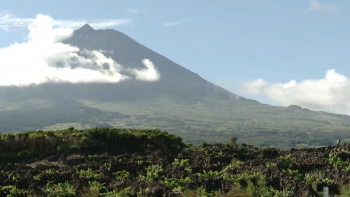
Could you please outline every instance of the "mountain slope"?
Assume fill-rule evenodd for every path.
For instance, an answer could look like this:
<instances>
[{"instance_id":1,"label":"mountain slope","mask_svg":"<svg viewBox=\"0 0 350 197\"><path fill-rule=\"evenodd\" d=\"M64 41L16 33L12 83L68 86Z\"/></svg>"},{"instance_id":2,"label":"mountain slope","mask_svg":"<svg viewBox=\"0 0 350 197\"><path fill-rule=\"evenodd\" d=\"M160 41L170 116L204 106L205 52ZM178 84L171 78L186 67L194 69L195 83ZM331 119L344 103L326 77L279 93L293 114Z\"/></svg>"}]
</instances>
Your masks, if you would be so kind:
<instances>
[{"instance_id":1,"label":"mountain slope","mask_svg":"<svg viewBox=\"0 0 350 197\"><path fill-rule=\"evenodd\" d=\"M48 83L36 86L22 87L0 87L0 132L19 132L29 130L41 129L45 130L67 128L72 126L83 129L98 126L125 128L149 129L158 128L179 135L187 142L198 144L205 140L211 142L224 142L234 135L242 142L258 146L270 145L281 148L316 146L333 144L339 137L346 141L350 141L350 117L322 112L317 112L295 106L285 107L278 107L262 104L256 101L243 98L209 82L202 78L197 74L181 66L140 44L124 34L115 30L95 30L86 25L74 32L73 36L62 42L82 49L103 51L105 56L110 57L125 68L146 68L141 62L145 58L153 62L159 72L161 77L159 81L149 82L134 80L127 80L116 84L96 83L74 84L56 84Z\"/></svg>"},{"instance_id":2,"label":"mountain slope","mask_svg":"<svg viewBox=\"0 0 350 197\"><path fill-rule=\"evenodd\" d=\"M198 75L157 53L138 43L124 34L115 30L94 30L88 24L75 31L72 37L63 42L83 49L106 51L104 55L111 58L119 64L127 68L145 68L145 66L141 63L143 59L148 59L154 63L161 76L160 80L155 82L143 82L132 80L125 81L114 86L115 91L121 91L125 95L131 95L125 99L128 100L134 100L135 97L139 98L152 97L163 95L169 95L188 99L201 100L200 98L208 96L212 96L223 99L227 99L230 97L236 96L220 87L217 86L205 80ZM117 94L112 98L119 100Z\"/></svg>"}]
</instances>

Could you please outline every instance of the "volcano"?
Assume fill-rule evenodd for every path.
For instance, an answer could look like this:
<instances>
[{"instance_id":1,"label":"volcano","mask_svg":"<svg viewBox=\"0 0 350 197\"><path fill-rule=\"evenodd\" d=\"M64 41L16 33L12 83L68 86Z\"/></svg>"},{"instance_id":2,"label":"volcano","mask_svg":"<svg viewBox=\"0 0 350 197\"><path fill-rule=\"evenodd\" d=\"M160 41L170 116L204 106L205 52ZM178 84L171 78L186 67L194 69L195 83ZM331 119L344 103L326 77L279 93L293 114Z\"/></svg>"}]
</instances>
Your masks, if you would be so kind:
<instances>
[{"instance_id":1,"label":"volcano","mask_svg":"<svg viewBox=\"0 0 350 197\"><path fill-rule=\"evenodd\" d=\"M60 42L77 47L82 50L99 51L123 67L126 75L128 69L146 69L142 61L146 59L151 61L160 75L159 81L143 81L132 79L126 80L119 83L82 83L78 84L62 83L48 83L26 87L0 87L0 132L18 132L41 129L46 130L64 128L73 126L82 129L98 126L146 129L157 128L179 135L187 142L198 144L204 140L212 142L219 142L226 141L231 136L237 136L239 141L259 146L271 145L280 148L300 147L324 145L330 145L340 137L350 139L349 116L313 111L296 106L286 107L271 106L239 96L205 80L196 73L189 70L146 47L119 31L110 29L102 30L95 30L87 24L74 31L72 36Z\"/></svg>"}]
</instances>

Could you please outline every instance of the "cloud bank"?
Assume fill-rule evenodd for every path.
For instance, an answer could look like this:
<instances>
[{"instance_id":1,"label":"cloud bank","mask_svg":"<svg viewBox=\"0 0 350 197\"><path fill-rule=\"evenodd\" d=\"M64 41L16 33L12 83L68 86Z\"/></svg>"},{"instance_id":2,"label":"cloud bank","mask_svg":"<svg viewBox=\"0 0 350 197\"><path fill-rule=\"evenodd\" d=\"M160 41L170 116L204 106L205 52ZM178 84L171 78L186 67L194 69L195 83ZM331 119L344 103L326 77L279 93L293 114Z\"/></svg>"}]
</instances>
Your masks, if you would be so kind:
<instances>
[{"instance_id":1,"label":"cloud bank","mask_svg":"<svg viewBox=\"0 0 350 197\"><path fill-rule=\"evenodd\" d=\"M329 4L327 5L323 4L317 0L309 0L309 9L307 10L315 12L318 11L320 11L335 12L339 10L339 8L338 7L333 5L334 4Z\"/></svg>"},{"instance_id":2,"label":"cloud bank","mask_svg":"<svg viewBox=\"0 0 350 197\"><path fill-rule=\"evenodd\" d=\"M155 81L160 79L160 75L150 60L143 60L146 69L143 70L133 69L134 76L128 76L120 74L123 69L123 67L110 58L108 58L100 51L95 51L81 50L75 47L58 42L63 38L72 35L73 30L68 28L68 26L59 28L54 28L55 21L49 16L39 14L28 26L29 32L28 37L29 41L25 43L16 43L6 48L0 49L0 86L26 86L36 84L36 85L49 82L54 83L117 83L127 79L134 78L138 80L149 81Z\"/></svg>"},{"instance_id":3,"label":"cloud bank","mask_svg":"<svg viewBox=\"0 0 350 197\"><path fill-rule=\"evenodd\" d=\"M318 111L327 111L333 113L345 114L350 115L350 80L343 75L338 73L333 69L326 71L325 79L313 80L305 80L298 83L294 80L287 83L271 83L267 82L262 79L259 79L243 83L241 91L248 95L255 96L262 96L272 101L274 101L284 106L293 105L298 105L310 109Z\"/></svg>"}]
</instances>

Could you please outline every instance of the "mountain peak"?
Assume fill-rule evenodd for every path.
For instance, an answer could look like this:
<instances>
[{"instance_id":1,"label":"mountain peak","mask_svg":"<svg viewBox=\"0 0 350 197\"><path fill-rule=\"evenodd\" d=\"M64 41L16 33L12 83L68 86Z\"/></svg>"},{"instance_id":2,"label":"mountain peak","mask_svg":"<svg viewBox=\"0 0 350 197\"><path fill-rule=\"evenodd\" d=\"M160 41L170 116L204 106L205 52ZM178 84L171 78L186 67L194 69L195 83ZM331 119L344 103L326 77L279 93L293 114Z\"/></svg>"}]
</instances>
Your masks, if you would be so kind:
<instances>
[{"instance_id":1,"label":"mountain peak","mask_svg":"<svg viewBox=\"0 0 350 197\"><path fill-rule=\"evenodd\" d=\"M94 31L94 29L88 24L86 24L79 29L77 30L82 31Z\"/></svg>"}]
</instances>

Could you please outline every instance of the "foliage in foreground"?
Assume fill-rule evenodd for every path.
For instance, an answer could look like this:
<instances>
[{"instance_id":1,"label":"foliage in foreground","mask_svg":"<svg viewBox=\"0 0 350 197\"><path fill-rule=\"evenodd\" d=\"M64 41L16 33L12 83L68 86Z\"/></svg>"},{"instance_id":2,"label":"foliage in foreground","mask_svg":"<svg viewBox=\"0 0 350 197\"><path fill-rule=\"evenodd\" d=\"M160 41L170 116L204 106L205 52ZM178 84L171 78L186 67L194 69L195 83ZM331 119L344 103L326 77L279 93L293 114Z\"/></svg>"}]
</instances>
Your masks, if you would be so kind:
<instances>
[{"instance_id":1,"label":"foliage in foreground","mask_svg":"<svg viewBox=\"0 0 350 197\"><path fill-rule=\"evenodd\" d=\"M326 185L332 187L332 195L340 191L343 196L350 192L342 183L341 180L349 181L346 177L340 180L334 174L340 173L347 174L349 167L349 160L342 159L350 150L350 146L344 146L340 149L322 148L303 151L280 151L270 147L256 148L245 144L239 145L234 143L214 144L203 142L201 146L195 147L183 143L181 138L156 130L123 130L103 128L96 128L84 131L71 128L66 130L45 132L41 131L18 134L6 134L0 135L0 161L7 165L1 165L0 178L0 196L29 196L33 194L37 195L41 192L51 196L126 196L130 194L138 196L145 196L154 195L159 191L166 193L177 192L184 196L272 196L279 197L299 195L306 190L320 191L320 187ZM304 160L313 157L315 166L322 166L315 170L311 168L304 170L311 165L304 165L304 168L299 168ZM291 186L277 185L280 179L293 182ZM299 186L307 186L300 190L296 189L295 185ZM342 186L341 191L337 188ZM318 154L309 153L313 151Z\"/></svg>"}]
</instances>

